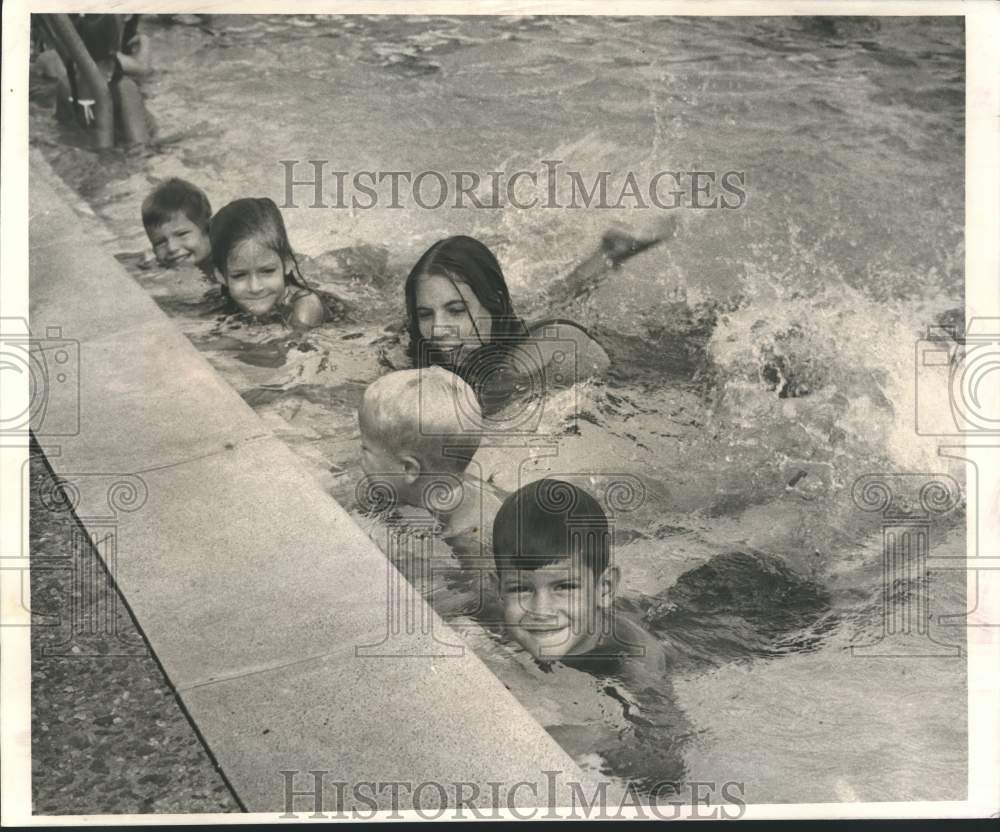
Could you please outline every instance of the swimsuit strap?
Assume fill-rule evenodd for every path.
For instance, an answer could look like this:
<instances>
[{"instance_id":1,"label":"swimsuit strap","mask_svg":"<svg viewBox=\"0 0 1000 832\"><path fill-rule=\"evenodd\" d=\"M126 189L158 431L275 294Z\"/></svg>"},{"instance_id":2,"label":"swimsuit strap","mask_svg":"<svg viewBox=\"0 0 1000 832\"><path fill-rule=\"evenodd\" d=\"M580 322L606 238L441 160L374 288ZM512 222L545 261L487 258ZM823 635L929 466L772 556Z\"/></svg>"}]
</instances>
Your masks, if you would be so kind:
<instances>
[{"instance_id":1,"label":"swimsuit strap","mask_svg":"<svg viewBox=\"0 0 1000 832\"><path fill-rule=\"evenodd\" d=\"M283 323L286 327L290 327L290 322L294 313L294 303L305 293L316 295L320 300L324 308L324 322L332 317L329 309L319 293L307 287L301 287L296 284L292 284L286 283L285 290L282 296L275 306Z\"/></svg>"},{"instance_id":2,"label":"swimsuit strap","mask_svg":"<svg viewBox=\"0 0 1000 832\"><path fill-rule=\"evenodd\" d=\"M541 320L533 323L527 327L529 335L532 335L534 331L542 327L552 325L570 325L580 330L592 340L600 345L600 340L590 331L580 323L564 318L552 318Z\"/></svg>"},{"instance_id":3,"label":"swimsuit strap","mask_svg":"<svg viewBox=\"0 0 1000 832\"><path fill-rule=\"evenodd\" d=\"M287 276L286 282L281 296L272 308L271 314L277 313L278 317L285 326L289 326L292 315L294 311L293 304L289 302L289 294L290 284L287 283Z\"/></svg>"}]
</instances>

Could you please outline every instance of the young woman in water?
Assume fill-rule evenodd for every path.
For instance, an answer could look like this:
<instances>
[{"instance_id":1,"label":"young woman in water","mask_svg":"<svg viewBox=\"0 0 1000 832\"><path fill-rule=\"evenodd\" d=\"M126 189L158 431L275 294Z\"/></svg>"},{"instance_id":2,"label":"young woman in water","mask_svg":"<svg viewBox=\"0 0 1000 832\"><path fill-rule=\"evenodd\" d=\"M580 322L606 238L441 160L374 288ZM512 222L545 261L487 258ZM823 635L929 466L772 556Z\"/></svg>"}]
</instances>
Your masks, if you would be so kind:
<instances>
[{"instance_id":1,"label":"young woman in water","mask_svg":"<svg viewBox=\"0 0 1000 832\"><path fill-rule=\"evenodd\" d=\"M281 214L276 204L270 198L243 198L231 202L218 211L211 219L209 230L212 260L225 294L242 311L258 319L276 315L287 325L295 329L307 329L317 326L332 317L322 297L305 282L291 247Z\"/></svg>"},{"instance_id":2,"label":"young woman in water","mask_svg":"<svg viewBox=\"0 0 1000 832\"><path fill-rule=\"evenodd\" d=\"M467 381L479 396L484 412L496 412L515 394L540 383L542 389L562 387L604 371L610 363L606 351L579 325L559 318L527 324L516 315L500 265L491 251L479 241L467 236L455 236L436 242L422 255L406 279L405 292L410 357L416 367L439 365L449 368Z\"/></svg>"}]
</instances>

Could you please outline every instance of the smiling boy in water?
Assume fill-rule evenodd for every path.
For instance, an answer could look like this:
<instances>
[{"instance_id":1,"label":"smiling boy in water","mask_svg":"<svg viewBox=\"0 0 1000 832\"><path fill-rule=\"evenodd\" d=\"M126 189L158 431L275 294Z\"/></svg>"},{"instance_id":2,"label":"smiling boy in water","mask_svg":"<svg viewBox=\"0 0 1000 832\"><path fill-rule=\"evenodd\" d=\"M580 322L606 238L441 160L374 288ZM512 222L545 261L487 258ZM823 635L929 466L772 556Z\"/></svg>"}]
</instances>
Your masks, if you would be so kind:
<instances>
[{"instance_id":1,"label":"smiling boy in water","mask_svg":"<svg viewBox=\"0 0 1000 832\"><path fill-rule=\"evenodd\" d=\"M451 535L465 534L480 538L489 531L492 518L500 502L465 474L466 470L481 441L481 416L477 399L469 385L450 371L435 366L414 370L395 371L381 377L367 387L359 413L362 444L362 470L374 481L389 486L400 503L427 509L443 526L442 532Z\"/></svg>"},{"instance_id":2,"label":"smiling boy in water","mask_svg":"<svg viewBox=\"0 0 1000 832\"><path fill-rule=\"evenodd\" d=\"M566 481L543 479L524 486L505 500L494 521L493 540L496 581L506 633L543 665L557 661L593 672L630 676L660 675L667 668L663 647L647 632L613 607L620 579L619 567L609 564L611 535L605 512L591 495Z\"/></svg>"},{"instance_id":3,"label":"smiling boy in water","mask_svg":"<svg viewBox=\"0 0 1000 832\"><path fill-rule=\"evenodd\" d=\"M141 206L142 221L159 265L169 267L188 265L196 266L208 275L212 273L211 246L208 230L212 212L210 203L203 190L180 178L170 178L159 185L146 197Z\"/></svg>"}]
</instances>

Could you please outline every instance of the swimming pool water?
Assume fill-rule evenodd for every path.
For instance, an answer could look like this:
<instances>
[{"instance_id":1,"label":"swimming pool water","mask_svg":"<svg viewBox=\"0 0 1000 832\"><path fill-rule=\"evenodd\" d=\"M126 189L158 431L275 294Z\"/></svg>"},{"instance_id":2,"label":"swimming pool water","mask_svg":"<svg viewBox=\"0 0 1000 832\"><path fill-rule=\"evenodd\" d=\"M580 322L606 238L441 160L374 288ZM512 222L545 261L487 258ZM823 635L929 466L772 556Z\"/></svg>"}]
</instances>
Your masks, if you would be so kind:
<instances>
[{"instance_id":1,"label":"swimming pool water","mask_svg":"<svg viewBox=\"0 0 1000 832\"><path fill-rule=\"evenodd\" d=\"M859 511L850 494L856 477L871 472L948 473L963 477L913 430L914 345L929 325L963 305L964 35L960 20L907 18L524 18L303 16L212 16L204 30L147 19L158 71L143 88L161 129L161 144L146 152L91 154L51 123L48 87L33 77L31 137L113 231L112 251L270 427L294 449L330 495L352 508L360 473L355 412L365 385L388 367L406 365L399 332L404 274L431 241L457 232L478 236L498 253L519 312L532 319L556 313L582 322L602 340L615 363L609 378L581 383L544 400L536 446L483 448L475 463L501 494L516 487L519 477L567 476L598 492L617 478L638 478L645 500L615 519L615 559L624 572L623 607L646 620L681 658L666 684L640 692L568 667L543 675L486 630L468 631L485 661L579 762L634 781L648 775L744 781L749 802L957 798L965 786L965 660L860 658L848 646L877 638L882 588L880 517ZM545 292L595 250L606 230L655 233L669 221L658 209L389 209L285 208L284 216L307 278L352 302L347 318L303 336L222 314L211 282L194 273L145 269L139 203L155 181L176 174L203 186L216 208L240 196L268 196L285 203L283 161L310 159L344 170L516 170L556 159L591 178L601 170L647 178L659 170L745 171L747 202L740 210L675 210L675 236L610 272L590 295L554 308ZM725 553L760 550L788 567L787 595L775 596ZM963 574L938 572L928 583L893 591L929 594L935 615L964 611ZM934 552L964 553L964 519L958 511L931 526ZM708 590L728 583L735 591L756 585L763 595L737 615ZM449 600L457 626L463 613L460 594ZM787 604L805 598L797 619ZM385 531L360 514L377 538Z\"/></svg>"}]
</instances>

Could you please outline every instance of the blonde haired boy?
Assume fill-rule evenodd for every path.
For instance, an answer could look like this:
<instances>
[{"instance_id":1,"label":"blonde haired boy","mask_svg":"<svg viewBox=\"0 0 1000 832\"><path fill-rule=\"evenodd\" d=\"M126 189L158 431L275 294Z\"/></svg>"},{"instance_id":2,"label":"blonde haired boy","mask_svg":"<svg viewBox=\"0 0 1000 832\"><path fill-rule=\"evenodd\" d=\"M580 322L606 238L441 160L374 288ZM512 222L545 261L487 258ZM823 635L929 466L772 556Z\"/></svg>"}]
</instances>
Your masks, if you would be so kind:
<instances>
[{"instance_id":1,"label":"blonde haired boy","mask_svg":"<svg viewBox=\"0 0 1000 832\"><path fill-rule=\"evenodd\" d=\"M457 375L439 366L398 371L382 376L367 387L359 412L362 447L362 468L368 477L391 488L398 502L427 509L441 523L445 534L461 533L489 537L499 501L482 490L481 485L466 475L466 470L482 439L482 418L477 399L471 387Z\"/></svg>"}]
</instances>

